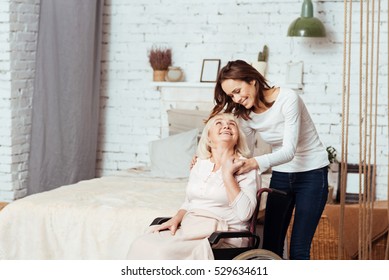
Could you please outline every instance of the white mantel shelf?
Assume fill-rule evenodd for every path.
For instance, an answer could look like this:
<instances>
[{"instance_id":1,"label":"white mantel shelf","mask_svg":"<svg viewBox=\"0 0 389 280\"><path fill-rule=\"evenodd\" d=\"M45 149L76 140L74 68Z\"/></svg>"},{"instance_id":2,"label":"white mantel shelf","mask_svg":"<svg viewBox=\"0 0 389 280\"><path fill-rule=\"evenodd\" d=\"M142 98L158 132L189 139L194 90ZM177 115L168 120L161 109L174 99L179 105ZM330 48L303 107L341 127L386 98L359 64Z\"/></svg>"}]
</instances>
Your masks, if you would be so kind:
<instances>
[{"instance_id":1,"label":"white mantel shelf","mask_svg":"<svg viewBox=\"0 0 389 280\"><path fill-rule=\"evenodd\" d=\"M214 88L216 83L210 82L152 82L152 85L158 88L166 87L177 88Z\"/></svg>"}]
</instances>

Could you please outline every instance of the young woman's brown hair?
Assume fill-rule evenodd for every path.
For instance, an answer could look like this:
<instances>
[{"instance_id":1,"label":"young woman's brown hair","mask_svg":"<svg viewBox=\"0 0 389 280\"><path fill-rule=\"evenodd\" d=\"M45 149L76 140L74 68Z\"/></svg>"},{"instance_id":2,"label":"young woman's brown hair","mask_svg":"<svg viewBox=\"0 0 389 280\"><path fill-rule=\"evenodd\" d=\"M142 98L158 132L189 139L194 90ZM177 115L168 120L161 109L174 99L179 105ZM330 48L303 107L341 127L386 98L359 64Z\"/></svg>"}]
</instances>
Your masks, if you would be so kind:
<instances>
[{"instance_id":1,"label":"young woman's brown hair","mask_svg":"<svg viewBox=\"0 0 389 280\"><path fill-rule=\"evenodd\" d=\"M232 98L227 95L223 90L221 86L222 82L228 79L241 80L249 84L251 81L255 81L255 85L258 99L257 100L258 103L261 102L267 107L271 107L274 102L269 103L265 100L264 96L263 91L272 88L268 84L266 80L256 69L246 62L242 60L237 60L228 62L219 72L215 88L214 95L215 105L209 118L210 119L225 109L225 113L233 113L236 117L241 117L246 120L250 119L249 115L252 109L247 109L243 106L237 103L233 102Z\"/></svg>"}]
</instances>

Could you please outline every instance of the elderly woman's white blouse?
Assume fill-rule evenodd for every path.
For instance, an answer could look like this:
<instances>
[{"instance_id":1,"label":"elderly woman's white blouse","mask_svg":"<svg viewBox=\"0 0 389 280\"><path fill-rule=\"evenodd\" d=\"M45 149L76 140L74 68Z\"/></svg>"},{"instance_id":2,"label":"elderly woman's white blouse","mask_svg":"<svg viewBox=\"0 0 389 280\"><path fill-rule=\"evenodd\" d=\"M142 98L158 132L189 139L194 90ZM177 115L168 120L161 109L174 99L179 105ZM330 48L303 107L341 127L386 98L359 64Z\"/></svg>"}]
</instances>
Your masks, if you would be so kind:
<instances>
[{"instance_id":1,"label":"elderly woman's white blouse","mask_svg":"<svg viewBox=\"0 0 389 280\"><path fill-rule=\"evenodd\" d=\"M251 217L254 211L256 204L256 195L260 182L257 172L253 171L235 177L241 189L237 197L230 203L228 199L224 184L222 179L221 168L213 173L214 165L209 159L203 160L198 158L196 163L191 170L186 192L186 199L181 208L190 211L194 209L203 209L213 213L226 221L230 230L241 230L248 229L248 221Z\"/></svg>"}]
</instances>

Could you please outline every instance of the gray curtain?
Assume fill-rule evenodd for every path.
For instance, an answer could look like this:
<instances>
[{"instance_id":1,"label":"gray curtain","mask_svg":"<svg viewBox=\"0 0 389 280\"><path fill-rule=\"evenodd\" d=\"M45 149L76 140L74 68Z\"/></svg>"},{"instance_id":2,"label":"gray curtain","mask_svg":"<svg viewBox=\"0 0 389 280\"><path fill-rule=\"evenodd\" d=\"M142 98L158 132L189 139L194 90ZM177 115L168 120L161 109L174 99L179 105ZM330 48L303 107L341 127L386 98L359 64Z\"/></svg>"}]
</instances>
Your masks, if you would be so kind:
<instances>
[{"instance_id":1,"label":"gray curtain","mask_svg":"<svg viewBox=\"0 0 389 280\"><path fill-rule=\"evenodd\" d=\"M36 62L36 75L32 106L32 129L30 150L28 184L28 195L53 189L59 186L74 183L78 181L95 177L96 154L99 116L100 59L103 0L41 0L39 29Z\"/></svg>"}]
</instances>

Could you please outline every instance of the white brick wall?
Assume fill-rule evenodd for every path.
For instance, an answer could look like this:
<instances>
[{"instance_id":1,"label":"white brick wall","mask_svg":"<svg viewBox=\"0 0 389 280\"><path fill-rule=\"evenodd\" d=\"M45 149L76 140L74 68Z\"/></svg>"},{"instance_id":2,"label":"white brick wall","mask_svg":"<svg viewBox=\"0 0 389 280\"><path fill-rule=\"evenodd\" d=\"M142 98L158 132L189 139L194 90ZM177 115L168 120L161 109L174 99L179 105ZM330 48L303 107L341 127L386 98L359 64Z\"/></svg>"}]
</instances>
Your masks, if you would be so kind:
<instances>
[{"instance_id":1,"label":"white brick wall","mask_svg":"<svg viewBox=\"0 0 389 280\"><path fill-rule=\"evenodd\" d=\"M10 51L11 47L9 43L10 18L9 13L10 6L9 1L2 1L0 4L0 57L0 130L0 196L1 200L13 200L13 192L11 167L12 163L12 126L11 115L12 115L10 94L11 90L11 72L10 74L11 64Z\"/></svg>"},{"instance_id":2,"label":"white brick wall","mask_svg":"<svg viewBox=\"0 0 389 280\"><path fill-rule=\"evenodd\" d=\"M31 125L31 100L33 92L33 83L35 68L35 56L38 26L39 8L40 0L14 0L10 1L1 1L0 8L0 100L0 193L0 201L10 201L25 196L27 189L26 183L30 133Z\"/></svg>"},{"instance_id":3,"label":"white brick wall","mask_svg":"<svg viewBox=\"0 0 389 280\"><path fill-rule=\"evenodd\" d=\"M289 24L300 15L302 0L292 0L258 1L254 0L200 0L196 1L152 0L127 1L123 0L105 1L102 71L101 124L98 157L98 174L103 175L141 163L148 163L148 152L147 143L160 137L160 93L151 85L152 71L147 60L147 51L154 44L168 46L173 49L173 64L184 69L187 81L199 81L202 61L205 58L221 58L223 66L228 60L241 59L251 61L256 59L258 51L267 43L270 53L267 78L273 83L285 83L286 62L295 61L304 61L304 91L302 95L315 122L325 145L332 145L340 151L341 143L341 98L343 47L343 0L313 1L315 16L321 19L327 30L327 37L323 39L301 38L288 38L286 34ZM380 124L379 131L380 135L378 153L385 155L377 161L382 166L377 183L380 199L386 199L387 141L387 121L384 114L379 120ZM381 94L384 98L387 88L386 72L387 54L387 4L382 1L382 58L385 64L381 69ZM380 111L387 114L387 104L380 104ZM357 159L355 150L351 158ZM355 15L354 20L358 22L359 15ZM358 61L358 55L352 60ZM354 135L352 139L359 138Z\"/></svg>"}]
</instances>

